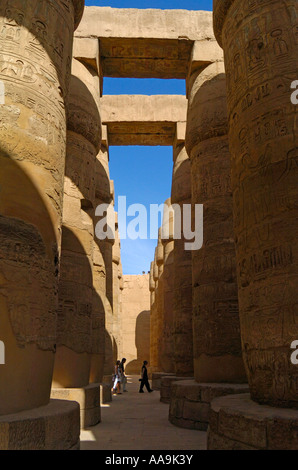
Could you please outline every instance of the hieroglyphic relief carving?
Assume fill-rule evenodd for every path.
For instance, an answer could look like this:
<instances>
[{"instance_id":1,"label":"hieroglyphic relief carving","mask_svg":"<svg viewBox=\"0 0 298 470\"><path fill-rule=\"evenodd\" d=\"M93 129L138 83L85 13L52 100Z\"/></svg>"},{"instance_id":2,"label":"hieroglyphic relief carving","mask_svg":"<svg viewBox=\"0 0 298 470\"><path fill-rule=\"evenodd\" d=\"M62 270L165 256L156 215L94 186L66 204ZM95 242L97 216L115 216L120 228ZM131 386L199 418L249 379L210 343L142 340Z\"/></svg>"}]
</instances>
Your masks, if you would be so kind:
<instances>
[{"instance_id":1,"label":"hieroglyphic relief carving","mask_svg":"<svg viewBox=\"0 0 298 470\"><path fill-rule=\"evenodd\" d=\"M253 399L262 403L284 406L297 406L297 371L290 362L289 348L292 340L296 339L297 330L294 320L297 316L297 290L295 286L297 279L297 150L295 126L295 108L290 98L292 81L297 79L297 2L290 0L283 2L272 0L258 0L243 2L238 0L221 2L216 0L214 6L215 31L217 38L225 53L232 171L232 187L234 196L235 229L237 240L237 255L242 342L244 346L244 354ZM241 62L242 78L238 83L235 79L235 58L237 54Z\"/></svg>"},{"instance_id":2,"label":"hieroglyphic relief carving","mask_svg":"<svg viewBox=\"0 0 298 470\"><path fill-rule=\"evenodd\" d=\"M228 144L225 81L224 65L221 63L211 65L201 72L196 72L190 93L186 137L186 147L191 160L192 184L192 204L204 204L204 243L202 248L192 253L193 285L194 368L196 380L200 382L234 382L246 380L241 355L240 324L238 306L235 251L233 236L233 221L231 196L230 159ZM216 367L217 362L222 365Z\"/></svg>"}]
</instances>

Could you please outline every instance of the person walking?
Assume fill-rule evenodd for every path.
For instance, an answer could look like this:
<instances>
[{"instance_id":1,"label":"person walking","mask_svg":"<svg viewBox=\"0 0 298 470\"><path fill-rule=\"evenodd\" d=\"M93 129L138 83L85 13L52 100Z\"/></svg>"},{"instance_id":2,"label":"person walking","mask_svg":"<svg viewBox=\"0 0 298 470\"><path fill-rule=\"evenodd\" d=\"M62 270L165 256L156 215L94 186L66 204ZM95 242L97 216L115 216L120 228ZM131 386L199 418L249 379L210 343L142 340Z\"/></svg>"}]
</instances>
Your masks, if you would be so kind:
<instances>
[{"instance_id":1,"label":"person walking","mask_svg":"<svg viewBox=\"0 0 298 470\"><path fill-rule=\"evenodd\" d=\"M148 361L144 361L143 364L141 373L140 386L139 393L144 393L143 388L145 385L147 389L147 390L149 393L153 392L153 391L150 386L148 379L148 375L147 368Z\"/></svg>"},{"instance_id":2,"label":"person walking","mask_svg":"<svg viewBox=\"0 0 298 470\"><path fill-rule=\"evenodd\" d=\"M120 386L121 382L121 377L120 364L120 360L117 360L117 361L115 365L113 380L114 381L113 384L112 390L113 394L121 394L121 390Z\"/></svg>"},{"instance_id":3,"label":"person walking","mask_svg":"<svg viewBox=\"0 0 298 470\"><path fill-rule=\"evenodd\" d=\"M121 379L122 389L123 392L127 392L126 387L127 382L127 378L125 374L125 369L124 365L126 362L126 358L123 358L121 362L119 367L121 375Z\"/></svg>"}]
</instances>

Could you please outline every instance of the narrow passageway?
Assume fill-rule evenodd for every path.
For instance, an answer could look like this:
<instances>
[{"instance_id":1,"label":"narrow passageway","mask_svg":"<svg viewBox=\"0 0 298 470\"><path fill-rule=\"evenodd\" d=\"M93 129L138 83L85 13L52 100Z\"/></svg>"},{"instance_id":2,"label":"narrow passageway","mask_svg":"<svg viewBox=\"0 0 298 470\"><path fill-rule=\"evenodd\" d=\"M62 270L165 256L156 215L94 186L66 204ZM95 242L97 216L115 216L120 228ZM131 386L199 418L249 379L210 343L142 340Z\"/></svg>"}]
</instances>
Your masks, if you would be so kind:
<instances>
[{"instance_id":1,"label":"narrow passageway","mask_svg":"<svg viewBox=\"0 0 298 470\"><path fill-rule=\"evenodd\" d=\"M139 383L139 376L128 376L128 392L114 397L112 402L102 407L102 422L95 426L81 432L81 450L202 450L206 449L206 432L184 429L176 427L168 421L168 414L169 406L160 402L160 394L157 390L149 394L146 390L144 394L138 393Z\"/></svg>"}]
</instances>

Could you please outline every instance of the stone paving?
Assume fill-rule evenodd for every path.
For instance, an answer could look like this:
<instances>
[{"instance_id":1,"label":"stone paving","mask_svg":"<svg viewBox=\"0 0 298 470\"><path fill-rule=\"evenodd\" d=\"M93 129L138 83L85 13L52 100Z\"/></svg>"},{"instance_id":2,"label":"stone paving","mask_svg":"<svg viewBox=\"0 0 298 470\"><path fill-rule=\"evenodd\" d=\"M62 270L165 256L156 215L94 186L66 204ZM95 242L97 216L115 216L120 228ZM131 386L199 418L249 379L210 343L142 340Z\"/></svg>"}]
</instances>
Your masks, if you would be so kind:
<instances>
[{"instance_id":1,"label":"stone paving","mask_svg":"<svg viewBox=\"0 0 298 470\"><path fill-rule=\"evenodd\" d=\"M171 424L168 420L169 405L160 402L160 394L156 391L150 394L145 390L144 394L139 394L138 389L139 385L138 376L128 376L128 392L117 396L113 396L113 401L109 404L102 406L102 423L81 432L81 450L205 450L207 445L206 442L206 432L185 429L179 428Z\"/></svg>"}]
</instances>

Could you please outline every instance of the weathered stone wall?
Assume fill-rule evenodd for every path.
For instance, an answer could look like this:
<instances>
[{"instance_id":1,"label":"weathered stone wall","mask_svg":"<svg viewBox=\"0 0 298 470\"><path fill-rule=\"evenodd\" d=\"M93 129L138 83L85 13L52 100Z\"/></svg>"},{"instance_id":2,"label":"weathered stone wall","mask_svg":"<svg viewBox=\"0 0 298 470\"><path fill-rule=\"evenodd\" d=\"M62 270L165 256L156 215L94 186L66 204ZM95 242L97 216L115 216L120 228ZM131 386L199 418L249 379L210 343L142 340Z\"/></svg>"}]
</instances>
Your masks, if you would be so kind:
<instances>
[{"instance_id":1,"label":"weathered stone wall","mask_svg":"<svg viewBox=\"0 0 298 470\"><path fill-rule=\"evenodd\" d=\"M150 293L148 288L149 284L149 274L143 275L123 275L122 305L121 318L121 339L122 337L119 359L126 358L126 372L129 374L140 374L143 362L145 360L149 361L150 355Z\"/></svg>"}]
</instances>

